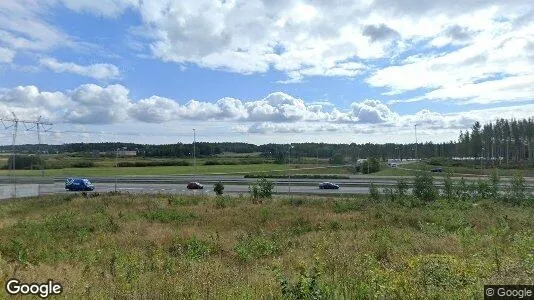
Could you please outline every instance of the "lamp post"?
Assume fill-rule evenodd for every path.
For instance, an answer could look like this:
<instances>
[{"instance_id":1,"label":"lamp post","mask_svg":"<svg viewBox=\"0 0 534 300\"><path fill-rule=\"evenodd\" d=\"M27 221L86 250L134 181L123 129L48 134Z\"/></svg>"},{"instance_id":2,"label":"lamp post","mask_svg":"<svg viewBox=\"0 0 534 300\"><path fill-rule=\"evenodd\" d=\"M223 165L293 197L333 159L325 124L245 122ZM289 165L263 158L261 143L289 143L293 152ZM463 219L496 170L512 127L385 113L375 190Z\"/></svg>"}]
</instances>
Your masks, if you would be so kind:
<instances>
[{"instance_id":1,"label":"lamp post","mask_svg":"<svg viewBox=\"0 0 534 300\"><path fill-rule=\"evenodd\" d=\"M121 148L117 148L116 151L115 167L118 168L118 154L119 150L125 150L128 148L124 147L119 147ZM117 192L117 169L115 175L115 180L114 191Z\"/></svg>"},{"instance_id":2,"label":"lamp post","mask_svg":"<svg viewBox=\"0 0 534 300\"><path fill-rule=\"evenodd\" d=\"M193 154L194 168L194 172L193 176L195 182L196 180L196 148L195 150L196 144L196 130L197 129L193 128L194 141L193 142Z\"/></svg>"},{"instance_id":3,"label":"lamp post","mask_svg":"<svg viewBox=\"0 0 534 300\"><path fill-rule=\"evenodd\" d=\"M293 148L293 147L290 142L289 147L288 165L289 172L288 173L288 180L289 178L288 184L288 193L291 194L291 164L291 148Z\"/></svg>"},{"instance_id":4,"label":"lamp post","mask_svg":"<svg viewBox=\"0 0 534 300\"><path fill-rule=\"evenodd\" d=\"M482 166L482 159L484 156L484 149L485 151L484 147L482 147L482 151L480 153L480 169L481 171L483 167Z\"/></svg>"}]
</instances>

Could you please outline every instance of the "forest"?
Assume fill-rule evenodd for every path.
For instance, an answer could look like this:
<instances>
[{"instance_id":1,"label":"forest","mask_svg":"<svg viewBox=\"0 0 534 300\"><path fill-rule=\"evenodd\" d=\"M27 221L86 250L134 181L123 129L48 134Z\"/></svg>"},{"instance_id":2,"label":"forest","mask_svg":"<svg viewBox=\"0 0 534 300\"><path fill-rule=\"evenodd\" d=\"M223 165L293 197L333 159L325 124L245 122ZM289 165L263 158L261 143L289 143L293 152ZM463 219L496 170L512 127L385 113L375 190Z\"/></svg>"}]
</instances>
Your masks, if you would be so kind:
<instances>
[{"instance_id":1,"label":"forest","mask_svg":"<svg viewBox=\"0 0 534 300\"><path fill-rule=\"evenodd\" d=\"M348 160L371 157L406 159L439 157L446 158L462 158L496 160L506 163L532 162L534 157L534 148L532 144L534 137L534 118L515 120L499 119L493 122L482 125L476 121L469 130L461 131L457 141L438 143L431 142L398 144L394 143L376 144L371 143L361 144L297 143L292 144L291 157L314 157L333 160L336 156ZM124 147L129 150L134 150L142 157L170 157L187 158L192 156L194 145L182 143L155 145L113 142L103 143L72 143L60 145L16 145L16 152L24 154L47 153L56 153L86 155L93 155L97 153L105 153L112 157L116 149ZM277 160L284 159L290 149L289 144L270 144L258 145L243 143L219 142L221 143L196 142L195 152L198 157L206 157L226 152L241 153L259 153L263 156ZM10 145L0 146L0 152L11 153L14 148Z\"/></svg>"}]
</instances>

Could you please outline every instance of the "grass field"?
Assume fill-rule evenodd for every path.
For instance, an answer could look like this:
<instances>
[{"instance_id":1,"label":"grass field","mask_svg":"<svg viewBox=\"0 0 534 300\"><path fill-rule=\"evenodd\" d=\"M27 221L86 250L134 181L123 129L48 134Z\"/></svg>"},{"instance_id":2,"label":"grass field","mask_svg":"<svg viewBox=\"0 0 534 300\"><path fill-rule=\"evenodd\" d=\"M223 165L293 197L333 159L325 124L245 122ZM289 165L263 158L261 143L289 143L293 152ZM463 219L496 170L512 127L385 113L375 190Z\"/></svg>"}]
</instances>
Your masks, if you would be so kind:
<instances>
[{"instance_id":1,"label":"grass field","mask_svg":"<svg viewBox=\"0 0 534 300\"><path fill-rule=\"evenodd\" d=\"M396 168L390 168L384 165L379 172L373 173L373 175L394 176L413 176L419 171L429 171L434 168L439 167L437 166L431 165L424 162L415 162L413 163L403 164ZM450 172L455 175L464 175L468 174L473 175L491 175L493 168L487 168L481 169L462 166L443 166L444 173L434 173L433 176L444 176L445 172ZM505 169L499 168L498 172L500 176L513 176L518 170L525 176L534 176L534 169Z\"/></svg>"},{"instance_id":2,"label":"grass field","mask_svg":"<svg viewBox=\"0 0 534 300\"><path fill-rule=\"evenodd\" d=\"M275 299L319 299L324 298L341 299L390 298L413 299L462 299L483 298L483 284L532 284L534 280L534 206L514 206L496 201L468 202L436 202L414 207L381 202L374 203L364 198L274 198L254 205L247 197L221 198L163 195L128 195L104 194L89 198L71 194L14 201L0 201L0 285L8 278L15 277L25 282L44 282L50 278L63 284L64 292L59 298L103 298L136 299L146 298ZM0 298L6 298L5 289L0 289Z\"/></svg>"},{"instance_id":3,"label":"grass field","mask_svg":"<svg viewBox=\"0 0 534 300\"><path fill-rule=\"evenodd\" d=\"M76 168L53 169L45 170L45 176L55 176L59 177L76 176L94 177L97 176L112 176L117 175L121 176L132 175L176 175L191 174L195 173L195 168L192 166L158 166L154 167L122 167L118 168L112 167ZM196 174L222 174L226 173L233 174L241 174L267 172L281 173L285 174L286 166L277 164L252 164L250 165L197 165L196 169ZM344 168L328 167L323 167L316 169L305 169L308 168L315 168L315 165L291 165L291 174L346 174L350 171ZM15 170L16 176L41 176L41 170ZM9 175L12 173L8 170L0 170L0 175Z\"/></svg>"}]
</instances>

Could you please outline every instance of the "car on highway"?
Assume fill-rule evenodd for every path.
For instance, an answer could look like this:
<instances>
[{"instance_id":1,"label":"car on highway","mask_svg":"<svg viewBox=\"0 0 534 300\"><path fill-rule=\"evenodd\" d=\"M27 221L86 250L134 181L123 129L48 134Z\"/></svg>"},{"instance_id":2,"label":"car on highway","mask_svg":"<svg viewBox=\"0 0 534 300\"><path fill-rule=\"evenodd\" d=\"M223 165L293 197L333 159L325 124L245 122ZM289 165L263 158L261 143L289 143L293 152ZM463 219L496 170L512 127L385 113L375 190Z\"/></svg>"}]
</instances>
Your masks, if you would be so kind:
<instances>
[{"instance_id":1,"label":"car on highway","mask_svg":"<svg viewBox=\"0 0 534 300\"><path fill-rule=\"evenodd\" d=\"M203 189L203 185L197 182L189 182L187 185L187 189Z\"/></svg>"},{"instance_id":2,"label":"car on highway","mask_svg":"<svg viewBox=\"0 0 534 300\"><path fill-rule=\"evenodd\" d=\"M439 172L439 173L443 172L443 168L439 167L437 168L435 168L431 169L431 172Z\"/></svg>"},{"instance_id":3,"label":"car on highway","mask_svg":"<svg viewBox=\"0 0 534 300\"><path fill-rule=\"evenodd\" d=\"M87 178L67 178L65 182L65 190L74 191L92 191L96 188L95 187Z\"/></svg>"},{"instance_id":4,"label":"car on highway","mask_svg":"<svg viewBox=\"0 0 534 300\"><path fill-rule=\"evenodd\" d=\"M339 189L339 185L329 182L324 182L320 184L319 183L319 188L322 189Z\"/></svg>"}]
</instances>

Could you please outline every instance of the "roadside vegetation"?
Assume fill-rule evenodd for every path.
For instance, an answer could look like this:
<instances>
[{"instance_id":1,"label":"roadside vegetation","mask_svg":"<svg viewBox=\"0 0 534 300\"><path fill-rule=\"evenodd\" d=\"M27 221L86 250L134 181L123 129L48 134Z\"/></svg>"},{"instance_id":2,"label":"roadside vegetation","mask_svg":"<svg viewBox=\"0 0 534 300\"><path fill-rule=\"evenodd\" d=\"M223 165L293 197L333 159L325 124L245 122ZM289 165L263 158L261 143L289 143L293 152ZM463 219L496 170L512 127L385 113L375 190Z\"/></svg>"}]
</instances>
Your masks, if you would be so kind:
<instances>
[{"instance_id":1,"label":"roadside vegetation","mask_svg":"<svg viewBox=\"0 0 534 300\"><path fill-rule=\"evenodd\" d=\"M497 173L486 181L471 183L453 180L447 174L444 186L438 189L429 173L425 172L414 178L413 193L408 190L408 182L401 180L393 187L384 188L373 184L371 195L355 197L316 197L306 196L278 197L272 194L272 182L263 178L251 187L251 194L232 197L222 194L212 197L196 195L152 195L109 193L69 194L0 202L0 279L16 277L26 282L43 282L50 278L63 284L65 298L193 298L356 299L377 297L409 299L420 298L469 299L483 297L483 284L531 284L534 280L534 199L524 191L524 178L519 174L503 187ZM7 296L2 288L0 298Z\"/></svg>"}]
</instances>

